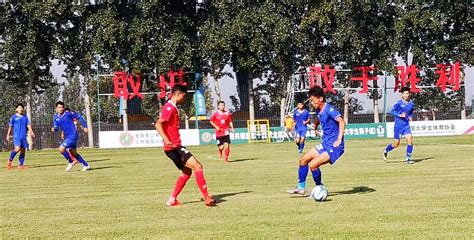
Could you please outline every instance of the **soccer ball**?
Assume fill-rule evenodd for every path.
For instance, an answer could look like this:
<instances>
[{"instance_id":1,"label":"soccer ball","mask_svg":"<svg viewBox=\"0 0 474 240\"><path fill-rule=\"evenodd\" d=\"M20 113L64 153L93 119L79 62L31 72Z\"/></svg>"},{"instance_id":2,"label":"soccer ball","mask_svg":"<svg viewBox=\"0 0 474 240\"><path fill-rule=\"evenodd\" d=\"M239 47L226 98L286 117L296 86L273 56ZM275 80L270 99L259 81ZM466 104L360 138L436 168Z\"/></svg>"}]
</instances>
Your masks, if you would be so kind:
<instances>
[{"instance_id":1,"label":"soccer ball","mask_svg":"<svg viewBox=\"0 0 474 240\"><path fill-rule=\"evenodd\" d=\"M325 201L328 195L328 191L326 187L323 185L318 185L311 191L311 195L310 195L315 201L319 201L320 202Z\"/></svg>"}]
</instances>

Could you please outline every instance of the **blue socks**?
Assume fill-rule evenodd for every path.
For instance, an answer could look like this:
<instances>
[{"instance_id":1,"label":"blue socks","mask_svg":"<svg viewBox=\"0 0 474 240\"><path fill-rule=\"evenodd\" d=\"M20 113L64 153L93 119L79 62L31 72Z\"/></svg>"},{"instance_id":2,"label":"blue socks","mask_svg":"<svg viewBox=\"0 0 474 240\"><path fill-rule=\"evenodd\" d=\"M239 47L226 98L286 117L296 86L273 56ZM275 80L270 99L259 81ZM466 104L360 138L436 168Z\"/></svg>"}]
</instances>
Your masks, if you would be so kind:
<instances>
[{"instance_id":1,"label":"blue socks","mask_svg":"<svg viewBox=\"0 0 474 240\"><path fill-rule=\"evenodd\" d=\"M67 151L63 151L65 152L61 153L66 160L68 160L69 163L73 163L73 162L68 152Z\"/></svg>"},{"instance_id":2,"label":"blue socks","mask_svg":"<svg viewBox=\"0 0 474 240\"><path fill-rule=\"evenodd\" d=\"M89 165L80 154L76 154L75 158L76 156L76 158L83 166L87 167Z\"/></svg>"},{"instance_id":3,"label":"blue socks","mask_svg":"<svg viewBox=\"0 0 474 240\"><path fill-rule=\"evenodd\" d=\"M394 149L392 146L392 144L388 144L386 148L385 149L386 154L387 153Z\"/></svg>"},{"instance_id":4,"label":"blue socks","mask_svg":"<svg viewBox=\"0 0 474 240\"><path fill-rule=\"evenodd\" d=\"M300 189L305 189L306 179L309 170L309 166L307 165L305 166L299 166L298 173L298 183L297 187Z\"/></svg>"},{"instance_id":5,"label":"blue socks","mask_svg":"<svg viewBox=\"0 0 474 240\"><path fill-rule=\"evenodd\" d=\"M18 152L12 151L11 150L10 159L11 160L13 160L15 157L17 153Z\"/></svg>"},{"instance_id":6,"label":"blue socks","mask_svg":"<svg viewBox=\"0 0 474 240\"><path fill-rule=\"evenodd\" d=\"M408 159L411 159L412 154L413 150L413 145L407 145L407 151L406 155Z\"/></svg>"},{"instance_id":7,"label":"blue socks","mask_svg":"<svg viewBox=\"0 0 474 240\"><path fill-rule=\"evenodd\" d=\"M312 173L313 179L316 185L322 185L322 174L320 168L315 169L317 170L312 171Z\"/></svg>"},{"instance_id":8,"label":"blue socks","mask_svg":"<svg viewBox=\"0 0 474 240\"><path fill-rule=\"evenodd\" d=\"M300 143L299 151L302 152L303 152L305 146L305 142L301 142L303 143Z\"/></svg>"},{"instance_id":9,"label":"blue socks","mask_svg":"<svg viewBox=\"0 0 474 240\"><path fill-rule=\"evenodd\" d=\"M25 157L25 153L20 153L19 158L19 165L22 166L24 165Z\"/></svg>"}]
</instances>

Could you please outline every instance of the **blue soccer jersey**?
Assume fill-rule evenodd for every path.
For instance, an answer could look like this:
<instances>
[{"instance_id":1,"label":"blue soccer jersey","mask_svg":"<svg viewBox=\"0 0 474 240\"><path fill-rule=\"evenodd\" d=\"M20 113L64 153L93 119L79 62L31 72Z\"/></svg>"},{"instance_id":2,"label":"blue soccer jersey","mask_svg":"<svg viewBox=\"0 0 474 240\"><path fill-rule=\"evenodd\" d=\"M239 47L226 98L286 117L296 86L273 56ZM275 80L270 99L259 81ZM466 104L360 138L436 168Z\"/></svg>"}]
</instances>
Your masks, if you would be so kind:
<instances>
[{"instance_id":1,"label":"blue soccer jersey","mask_svg":"<svg viewBox=\"0 0 474 240\"><path fill-rule=\"evenodd\" d=\"M411 130L409 124L409 119L412 117L414 109L414 105L413 101L411 101L407 102L403 100L399 100L393 107L391 113L391 114L395 116L394 131L394 138L399 140L402 136L406 135L411 134ZM401 113L405 113L405 117L400 117Z\"/></svg>"},{"instance_id":2,"label":"blue soccer jersey","mask_svg":"<svg viewBox=\"0 0 474 240\"><path fill-rule=\"evenodd\" d=\"M27 137L27 128L29 124L30 126L30 122L27 116L14 114L10 119L10 121L9 126L12 127L13 131L13 139L23 139Z\"/></svg>"},{"instance_id":3,"label":"blue soccer jersey","mask_svg":"<svg viewBox=\"0 0 474 240\"><path fill-rule=\"evenodd\" d=\"M293 115L293 118L295 122L295 126L296 130L307 130L307 125L304 123L310 119L310 115L308 110L304 109L301 112L299 109L295 111Z\"/></svg>"},{"instance_id":4,"label":"blue soccer jersey","mask_svg":"<svg viewBox=\"0 0 474 240\"><path fill-rule=\"evenodd\" d=\"M399 100L393 107L391 112L395 117L395 126L402 127L408 126L409 124L409 119L412 117L414 109L414 105L413 101L406 102L403 100ZM405 113L406 117L400 117L401 113Z\"/></svg>"},{"instance_id":5,"label":"blue soccer jersey","mask_svg":"<svg viewBox=\"0 0 474 240\"><path fill-rule=\"evenodd\" d=\"M339 122L335 120L341 116L338 110L331 105L327 103L322 111L317 110L316 112L318 120L322 126L323 133L322 140L322 144L315 147L319 154L327 152L330 158L330 163L333 164L341 157L344 152L344 136L338 148L332 145L337 141L339 134Z\"/></svg>"},{"instance_id":6,"label":"blue soccer jersey","mask_svg":"<svg viewBox=\"0 0 474 240\"><path fill-rule=\"evenodd\" d=\"M53 122L55 131L59 130L60 128L63 132L65 141L68 140L76 140L80 137L79 136L78 132L74 123L74 119L78 119L81 123L81 125L85 128L87 128L87 124L83 117L79 114L75 112L66 111L62 114L60 114L56 113L53 118Z\"/></svg>"},{"instance_id":7,"label":"blue soccer jersey","mask_svg":"<svg viewBox=\"0 0 474 240\"><path fill-rule=\"evenodd\" d=\"M327 103L322 111L317 110L316 113L319 121L322 126L323 133L322 140L322 144L324 147L333 145L335 141L337 141L339 134L339 123L335 120L339 117L342 117L338 110L328 103ZM339 147L339 148L344 149L344 137Z\"/></svg>"}]
</instances>

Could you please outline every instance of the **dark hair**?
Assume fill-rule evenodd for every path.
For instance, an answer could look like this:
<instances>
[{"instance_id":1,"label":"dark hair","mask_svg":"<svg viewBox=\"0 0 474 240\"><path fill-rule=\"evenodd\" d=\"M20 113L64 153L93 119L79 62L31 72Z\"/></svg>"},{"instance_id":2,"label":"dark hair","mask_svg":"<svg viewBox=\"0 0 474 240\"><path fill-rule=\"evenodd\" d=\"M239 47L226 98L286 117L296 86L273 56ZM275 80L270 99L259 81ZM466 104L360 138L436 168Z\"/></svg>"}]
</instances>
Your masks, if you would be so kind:
<instances>
[{"instance_id":1,"label":"dark hair","mask_svg":"<svg viewBox=\"0 0 474 240\"><path fill-rule=\"evenodd\" d=\"M317 98L322 97L324 102L326 101L326 98L325 97L323 88L322 88L318 86L315 86L311 88L308 92L308 97L312 96L317 97Z\"/></svg>"},{"instance_id":2,"label":"dark hair","mask_svg":"<svg viewBox=\"0 0 474 240\"><path fill-rule=\"evenodd\" d=\"M221 100L219 102L218 100L218 105L222 103L225 105L225 102Z\"/></svg>"},{"instance_id":3,"label":"dark hair","mask_svg":"<svg viewBox=\"0 0 474 240\"><path fill-rule=\"evenodd\" d=\"M20 105L23 109L24 107L24 105L22 103L18 103L15 108L15 109L19 107Z\"/></svg>"},{"instance_id":4,"label":"dark hair","mask_svg":"<svg viewBox=\"0 0 474 240\"><path fill-rule=\"evenodd\" d=\"M60 101L59 101L55 103L55 107L59 106L57 105L62 105L64 107L65 106L64 102Z\"/></svg>"},{"instance_id":5,"label":"dark hair","mask_svg":"<svg viewBox=\"0 0 474 240\"><path fill-rule=\"evenodd\" d=\"M402 93L406 91L410 92L410 88L408 87L405 87L401 88L400 92Z\"/></svg>"},{"instance_id":6,"label":"dark hair","mask_svg":"<svg viewBox=\"0 0 474 240\"><path fill-rule=\"evenodd\" d=\"M172 94L176 93L177 92L183 93L187 93L187 90L186 86L178 84L176 85L174 85L172 89Z\"/></svg>"}]
</instances>

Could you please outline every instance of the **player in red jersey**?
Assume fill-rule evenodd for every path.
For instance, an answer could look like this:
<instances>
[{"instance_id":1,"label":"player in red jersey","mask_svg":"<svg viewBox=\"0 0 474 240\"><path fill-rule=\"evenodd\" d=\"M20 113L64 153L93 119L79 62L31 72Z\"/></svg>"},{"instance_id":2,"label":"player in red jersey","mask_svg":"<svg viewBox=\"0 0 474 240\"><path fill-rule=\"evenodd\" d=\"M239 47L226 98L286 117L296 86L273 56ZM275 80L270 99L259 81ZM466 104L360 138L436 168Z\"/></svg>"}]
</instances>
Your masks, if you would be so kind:
<instances>
[{"instance_id":1,"label":"player in red jersey","mask_svg":"<svg viewBox=\"0 0 474 240\"><path fill-rule=\"evenodd\" d=\"M202 164L184 147L182 147L179 130L179 110L177 109L177 105L183 103L186 95L187 90L185 86L179 85L175 85L172 89L172 98L163 107L160 116L155 125L156 129L163 139L164 145L164 152L182 172L177 181L170 198L167 203L168 206L177 206L182 204L177 199L177 197L182 190L194 171L196 182L207 206L215 206L216 202L208 192L206 181L204 177Z\"/></svg>"},{"instance_id":2,"label":"player in red jersey","mask_svg":"<svg viewBox=\"0 0 474 240\"><path fill-rule=\"evenodd\" d=\"M218 111L213 114L210 120L211 125L215 128L216 134L216 138L218 146L219 154L220 158L222 158L222 153L224 150L225 158L225 162L228 162L230 151L230 144L231 142L229 132L229 125L232 132L234 132L234 128L232 120L232 116L231 113L225 110L225 101L218 101Z\"/></svg>"}]
</instances>

